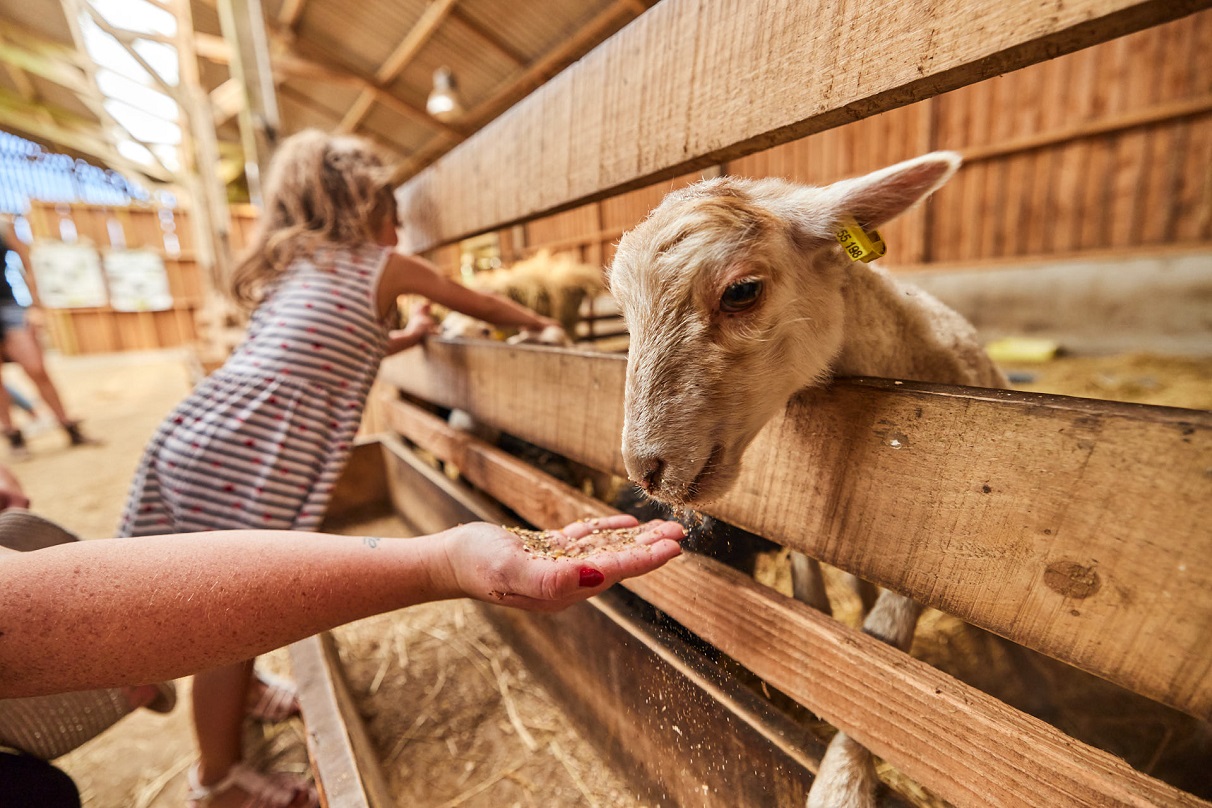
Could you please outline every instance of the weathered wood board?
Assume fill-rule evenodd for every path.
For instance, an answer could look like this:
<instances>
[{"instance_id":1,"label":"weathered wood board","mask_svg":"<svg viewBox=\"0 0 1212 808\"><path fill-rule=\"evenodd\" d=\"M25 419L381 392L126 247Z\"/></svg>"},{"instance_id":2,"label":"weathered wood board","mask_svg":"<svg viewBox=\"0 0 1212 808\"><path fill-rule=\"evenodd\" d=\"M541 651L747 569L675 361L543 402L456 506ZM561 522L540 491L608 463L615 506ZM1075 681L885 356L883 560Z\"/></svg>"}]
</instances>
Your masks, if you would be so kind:
<instances>
[{"instance_id":1,"label":"weathered wood board","mask_svg":"<svg viewBox=\"0 0 1212 808\"><path fill-rule=\"evenodd\" d=\"M813 736L738 683L686 643L649 624L618 595L593 599L555 615L531 614L482 603L484 613L578 726L638 791L658 804L695 805L713 808L801 805L824 747ZM482 498L446 478L428 474L426 466L397 444L385 446L389 464L396 465L395 488L415 488L424 494L395 497L404 521L441 528L476 519L500 522L499 508L481 508ZM549 477L538 497L529 488L544 476L536 471L523 482L500 475L495 480L527 498L529 510L545 498L559 500L568 493ZM578 506L565 503L546 514L562 525ZM469 453L459 455L479 471L488 469ZM893 794L888 805L903 805Z\"/></svg>"},{"instance_id":2,"label":"weathered wood board","mask_svg":"<svg viewBox=\"0 0 1212 808\"><path fill-rule=\"evenodd\" d=\"M872 380L838 382L827 389L803 392L757 437L735 489L709 513L1206 720L1212 711L1212 413L1010 392ZM618 447L622 424L623 358L569 351L433 342L424 350L390 359L383 371L388 382L422 399L467 410L485 423L593 467L623 474Z\"/></svg>"},{"instance_id":3,"label":"weathered wood board","mask_svg":"<svg viewBox=\"0 0 1212 808\"><path fill-rule=\"evenodd\" d=\"M685 555L651 574L626 581L624 585L775 687L819 714L956 806L1207 805L1203 801L1135 771L1118 758L1085 745L927 665L769 589L714 561ZM543 473L470 436L459 433L416 407L401 402L394 407L396 428L437 455L463 461L467 478L524 517L546 528L564 524L568 513L606 514L610 510L556 480L548 480L538 496L532 490ZM562 505L538 504L554 498Z\"/></svg>"},{"instance_id":4,"label":"weathered wood board","mask_svg":"<svg viewBox=\"0 0 1212 808\"><path fill-rule=\"evenodd\" d=\"M417 251L666 179L970 84L1208 7L1208 0L1053 0L1044 12L1034 0L907 0L898 3L773 0L758 3L664 0L409 182L400 191L410 249Z\"/></svg>"},{"instance_id":5,"label":"weathered wood board","mask_svg":"<svg viewBox=\"0 0 1212 808\"><path fill-rule=\"evenodd\" d=\"M388 808L394 804L369 736L350 693L332 635L325 632L291 644L289 651L294 675L299 687L299 700L306 724L308 756L311 761L324 808Z\"/></svg>"}]
</instances>

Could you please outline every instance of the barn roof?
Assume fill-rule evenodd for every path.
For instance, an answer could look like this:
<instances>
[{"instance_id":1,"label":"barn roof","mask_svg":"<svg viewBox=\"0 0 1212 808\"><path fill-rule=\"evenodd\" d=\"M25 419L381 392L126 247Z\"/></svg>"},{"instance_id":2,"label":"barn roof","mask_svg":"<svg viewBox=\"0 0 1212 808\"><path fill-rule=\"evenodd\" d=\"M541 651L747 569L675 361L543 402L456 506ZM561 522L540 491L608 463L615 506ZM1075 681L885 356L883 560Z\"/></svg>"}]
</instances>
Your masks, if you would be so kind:
<instances>
[{"instance_id":1,"label":"barn roof","mask_svg":"<svg viewBox=\"0 0 1212 808\"><path fill-rule=\"evenodd\" d=\"M285 135L309 127L350 131L370 137L397 157L404 179L439 157L643 12L655 0L392 0L261 0L268 55L280 118L276 134ZM83 48L81 26L106 25L94 10L105 6L104 0L0 0L0 127L46 146L156 181L171 181L175 167L130 157L130 136L111 115L97 81L96 61ZM221 15L223 7L257 8L257 0L108 0L134 8L145 2L192 24L198 82L208 95L224 181L237 181L244 161L237 115L246 98L233 68L234 39L224 36ZM463 105L463 112L443 122L425 112L436 69L446 67L454 74ZM106 31L133 46L135 39L112 25ZM174 44L175 37L160 36L165 43Z\"/></svg>"}]
</instances>

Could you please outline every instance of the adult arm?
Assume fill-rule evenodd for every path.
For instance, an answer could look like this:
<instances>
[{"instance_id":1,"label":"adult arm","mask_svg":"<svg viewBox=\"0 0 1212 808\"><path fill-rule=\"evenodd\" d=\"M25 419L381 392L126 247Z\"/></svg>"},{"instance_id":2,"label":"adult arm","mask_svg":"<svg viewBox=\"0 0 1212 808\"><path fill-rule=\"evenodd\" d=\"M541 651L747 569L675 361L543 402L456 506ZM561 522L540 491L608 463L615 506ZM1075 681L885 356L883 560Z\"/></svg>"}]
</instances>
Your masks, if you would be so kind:
<instances>
[{"instance_id":1,"label":"adult arm","mask_svg":"<svg viewBox=\"0 0 1212 808\"><path fill-rule=\"evenodd\" d=\"M152 682L175 678L250 657L349 621L422 602L466 596L523 609L554 611L598 593L617 581L655 569L680 552L681 525L658 521L647 524L634 547L620 551L599 550L581 558L544 558L524 551L519 537L499 527L477 522L416 539L381 539L283 531L246 530L76 542L27 553L0 553L0 698ZM561 533L562 541L594 541L593 528L634 526L631 516L572 524Z\"/></svg>"}]
</instances>

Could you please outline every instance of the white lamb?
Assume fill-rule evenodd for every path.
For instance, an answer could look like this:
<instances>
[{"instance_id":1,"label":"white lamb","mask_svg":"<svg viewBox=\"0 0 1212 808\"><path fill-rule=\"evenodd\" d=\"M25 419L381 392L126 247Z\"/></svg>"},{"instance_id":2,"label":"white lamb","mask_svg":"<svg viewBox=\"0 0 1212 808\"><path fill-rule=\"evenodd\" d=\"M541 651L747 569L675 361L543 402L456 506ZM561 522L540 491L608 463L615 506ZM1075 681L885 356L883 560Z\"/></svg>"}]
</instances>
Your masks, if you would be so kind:
<instances>
[{"instance_id":1,"label":"white lamb","mask_svg":"<svg viewBox=\"0 0 1212 808\"><path fill-rule=\"evenodd\" d=\"M779 179L716 178L669 194L644 222L623 236L609 271L609 284L630 329L622 451L630 477L654 498L678 507L701 507L725 493L736 480L746 447L796 391L836 376L874 376L988 387L1005 387L1006 379L981 349L972 325L934 298L866 264L850 260L837 238L848 220L869 231L891 220L947 182L961 163L957 154L940 151L825 187L802 186ZM873 806L876 780L869 752L840 732L830 745L808 799L809 808ZM863 623L865 631L906 651L910 645L921 606L902 596L884 590ZM817 564L802 556L794 559L797 597L827 608Z\"/></svg>"}]
</instances>

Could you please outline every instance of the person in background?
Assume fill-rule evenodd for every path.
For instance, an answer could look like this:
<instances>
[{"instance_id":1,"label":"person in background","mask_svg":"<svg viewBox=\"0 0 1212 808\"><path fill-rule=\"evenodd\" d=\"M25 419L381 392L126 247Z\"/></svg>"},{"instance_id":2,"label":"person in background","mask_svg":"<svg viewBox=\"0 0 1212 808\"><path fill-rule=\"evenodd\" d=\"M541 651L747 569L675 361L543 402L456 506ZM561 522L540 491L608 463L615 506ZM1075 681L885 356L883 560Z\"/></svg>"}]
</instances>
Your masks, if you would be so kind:
<instances>
[{"instance_id":1,"label":"person in background","mask_svg":"<svg viewBox=\"0 0 1212 808\"><path fill-rule=\"evenodd\" d=\"M98 442L82 431L79 421L68 416L57 389L47 371L41 346L28 321L26 308L17 301L12 286L4 271L11 251L20 259L28 289L35 294L30 255L27 246L16 237L10 220L0 216L0 351L3 359L19 364L39 392L40 396L65 432L71 446L84 446ZM24 434L13 423L11 410L13 401L6 387L0 382L0 430L4 431L10 446L10 455L13 460L23 460L30 457Z\"/></svg>"},{"instance_id":2,"label":"person in background","mask_svg":"<svg viewBox=\"0 0 1212 808\"><path fill-rule=\"evenodd\" d=\"M315 531L320 523L347 458L382 357L421 343L437 327L424 305L415 309L405 329L391 330L401 295L415 295L492 324L539 332L559 325L499 295L477 292L445 278L428 261L396 252L398 217L392 183L393 171L365 139L308 130L282 141L266 174L264 211L252 246L235 268L232 283L234 299L253 310L247 335L228 360L167 417L150 442L134 478L119 535L139 536L235 529ZM223 783L242 761L242 722L247 715L262 721L280 721L298 710L293 690L255 674L251 657L195 675L192 694L200 761L194 775L200 790ZM297 788L282 787L285 803L306 804ZM274 556L262 557L269 567L283 562ZM254 788L246 778L236 788L247 791Z\"/></svg>"}]
</instances>

